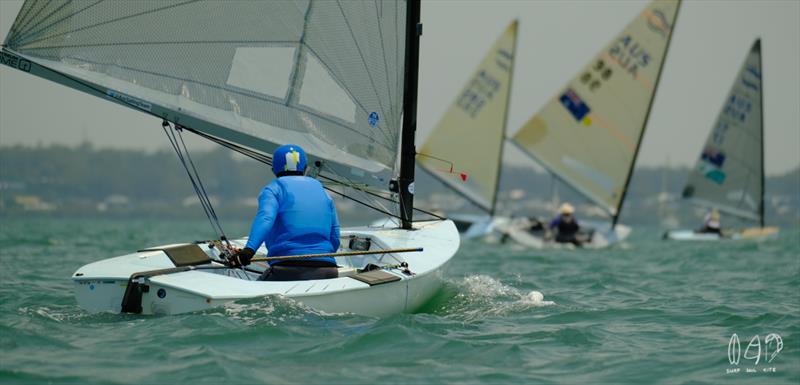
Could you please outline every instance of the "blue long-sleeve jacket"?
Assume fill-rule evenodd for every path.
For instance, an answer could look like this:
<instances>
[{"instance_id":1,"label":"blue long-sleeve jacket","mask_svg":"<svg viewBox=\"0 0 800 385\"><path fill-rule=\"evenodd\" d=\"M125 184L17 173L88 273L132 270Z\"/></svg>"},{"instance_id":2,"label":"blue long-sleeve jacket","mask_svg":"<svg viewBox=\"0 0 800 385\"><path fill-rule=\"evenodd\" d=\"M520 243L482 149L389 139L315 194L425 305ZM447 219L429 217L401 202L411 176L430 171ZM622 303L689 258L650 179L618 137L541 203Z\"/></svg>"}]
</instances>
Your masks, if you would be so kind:
<instances>
[{"instance_id":1,"label":"blue long-sleeve jacket","mask_svg":"<svg viewBox=\"0 0 800 385\"><path fill-rule=\"evenodd\" d=\"M302 176L284 176L275 179L264 188L259 196L259 210L253 222L246 247L256 250L265 242L270 256L283 256L304 254L336 252L340 244L340 228L334 204L323 188L320 182L313 178ZM335 263L335 258L328 257L307 259Z\"/></svg>"}]
</instances>

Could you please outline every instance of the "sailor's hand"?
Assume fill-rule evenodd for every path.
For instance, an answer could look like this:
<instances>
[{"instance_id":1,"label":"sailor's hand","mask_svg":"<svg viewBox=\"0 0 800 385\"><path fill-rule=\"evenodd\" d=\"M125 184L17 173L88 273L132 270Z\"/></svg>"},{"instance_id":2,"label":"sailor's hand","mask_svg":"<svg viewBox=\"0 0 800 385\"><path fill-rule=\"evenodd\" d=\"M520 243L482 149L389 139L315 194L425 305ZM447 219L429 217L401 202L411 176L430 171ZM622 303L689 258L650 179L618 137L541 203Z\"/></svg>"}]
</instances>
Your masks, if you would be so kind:
<instances>
[{"instance_id":1,"label":"sailor's hand","mask_svg":"<svg viewBox=\"0 0 800 385\"><path fill-rule=\"evenodd\" d=\"M246 266L250 264L252 258L255 254L254 250L250 248L245 248L235 252L234 254L228 257L228 261L232 267L237 267Z\"/></svg>"}]
</instances>

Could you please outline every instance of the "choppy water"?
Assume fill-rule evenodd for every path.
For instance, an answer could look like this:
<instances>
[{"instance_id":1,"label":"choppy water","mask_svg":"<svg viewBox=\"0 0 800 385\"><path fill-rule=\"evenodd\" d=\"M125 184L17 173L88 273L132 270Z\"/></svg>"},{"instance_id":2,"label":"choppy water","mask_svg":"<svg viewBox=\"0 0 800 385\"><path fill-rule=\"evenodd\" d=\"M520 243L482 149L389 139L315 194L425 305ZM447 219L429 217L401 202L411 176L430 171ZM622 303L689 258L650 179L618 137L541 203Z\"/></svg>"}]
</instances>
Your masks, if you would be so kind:
<instances>
[{"instance_id":1,"label":"choppy water","mask_svg":"<svg viewBox=\"0 0 800 385\"><path fill-rule=\"evenodd\" d=\"M286 300L258 300L202 313L173 316L90 315L76 307L69 277L80 265L147 246L207 237L207 224L200 222L18 220L0 219L0 383L138 384L143 383L306 383L315 384L408 383L800 383L800 231L784 228L779 240L763 243L736 242L697 244L661 242L658 229L636 229L627 247L598 251L523 251L479 243L465 243L448 270L446 285L422 312L381 319L350 315L323 316ZM739 366L729 364L728 343L735 332L742 342ZM763 351L756 366L756 345L745 351L756 335ZM772 332L780 336L784 348L773 357L777 344ZM246 223L228 230L232 235L245 232Z\"/></svg>"}]
</instances>

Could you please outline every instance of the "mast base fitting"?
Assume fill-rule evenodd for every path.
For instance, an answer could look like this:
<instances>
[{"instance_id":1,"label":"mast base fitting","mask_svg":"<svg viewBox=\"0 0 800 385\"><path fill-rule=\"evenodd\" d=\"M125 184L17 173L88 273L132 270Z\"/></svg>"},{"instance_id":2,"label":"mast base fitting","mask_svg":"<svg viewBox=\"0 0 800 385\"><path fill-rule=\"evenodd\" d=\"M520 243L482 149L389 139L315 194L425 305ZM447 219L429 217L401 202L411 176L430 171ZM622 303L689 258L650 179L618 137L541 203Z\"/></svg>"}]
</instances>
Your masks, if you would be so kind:
<instances>
[{"instance_id":1,"label":"mast base fitting","mask_svg":"<svg viewBox=\"0 0 800 385\"><path fill-rule=\"evenodd\" d=\"M395 193L399 193L400 191L399 185L399 181L397 180L391 180L389 183L389 191Z\"/></svg>"}]
</instances>

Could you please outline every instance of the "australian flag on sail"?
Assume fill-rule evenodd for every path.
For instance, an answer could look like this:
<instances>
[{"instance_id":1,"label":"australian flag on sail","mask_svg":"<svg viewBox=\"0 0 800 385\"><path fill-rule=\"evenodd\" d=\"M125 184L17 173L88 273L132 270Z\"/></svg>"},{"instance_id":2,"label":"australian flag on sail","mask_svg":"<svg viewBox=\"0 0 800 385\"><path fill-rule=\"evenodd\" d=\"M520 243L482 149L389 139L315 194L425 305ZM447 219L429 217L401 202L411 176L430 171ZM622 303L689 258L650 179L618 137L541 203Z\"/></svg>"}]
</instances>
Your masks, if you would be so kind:
<instances>
[{"instance_id":1,"label":"australian flag on sail","mask_svg":"<svg viewBox=\"0 0 800 385\"><path fill-rule=\"evenodd\" d=\"M585 116L590 112L589 106L585 103L583 101L578 94L571 89L567 89L565 93L560 96L560 101L562 104L572 115L578 122L582 121Z\"/></svg>"},{"instance_id":2,"label":"australian flag on sail","mask_svg":"<svg viewBox=\"0 0 800 385\"><path fill-rule=\"evenodd\" d=\"M725 160L725 154L711 148L705 148L701 155L701 159L705 161L718 167L722 167Z\"/></svg>"}]
</instances>

